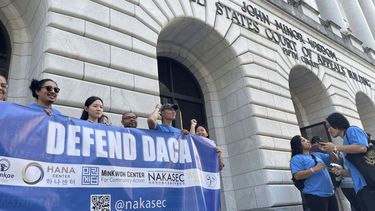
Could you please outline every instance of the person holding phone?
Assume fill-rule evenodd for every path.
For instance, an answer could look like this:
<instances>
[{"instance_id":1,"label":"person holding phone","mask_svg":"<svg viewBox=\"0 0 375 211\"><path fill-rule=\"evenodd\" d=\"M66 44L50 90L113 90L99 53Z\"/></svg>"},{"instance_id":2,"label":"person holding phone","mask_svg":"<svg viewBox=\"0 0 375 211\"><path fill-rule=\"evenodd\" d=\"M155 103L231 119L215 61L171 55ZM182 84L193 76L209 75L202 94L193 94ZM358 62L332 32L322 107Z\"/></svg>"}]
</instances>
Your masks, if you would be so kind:
<instances>
[{"instance_id":1,"label":"person holding phone","mask_svg":"<svg viewBox=\"0 0 375 211\"><path fill-rule=\"evenodd\" d=\"M310 141L300 135L296 135L290 140L292 155L290 165L291 173L296 180L304 180L304 187L302 190L302 195L311 211L339 211L336 198L334 195L334 189L327 167L331 162L337 160L337 156L332 152L328 154L319 152L310 153L311 146Z\"/></svg>"},{"instance_id":2,"label":"person holding phone","mask_svg":"<svg viewBox=\"0 0 375 211\"><path fill-rule=\"evenodd\" d=\"M329 152L337 151L342 152L346 157L346 154L359 154L367 152L368 142L368 138L366 132L360 128L355 126L350 126L350 124L346 117L341 114L336 112L337 113L333 113L326 118L326 124L328 131L332 137L341 137L343 140L343 145L336 145L332 143L325 143L323 147L326 151L331 151ZM363 176L359 170L349 161L345 158L344 163L348 168L348 172L344 169L337 169L336 174L339 175L346 175L350 174L353 180L353 183L356 194L356 199L360 207L361 211L369 211L374 210L375 204L375 188L367 186L367 184Z\"/></svg>"}]
</instances>

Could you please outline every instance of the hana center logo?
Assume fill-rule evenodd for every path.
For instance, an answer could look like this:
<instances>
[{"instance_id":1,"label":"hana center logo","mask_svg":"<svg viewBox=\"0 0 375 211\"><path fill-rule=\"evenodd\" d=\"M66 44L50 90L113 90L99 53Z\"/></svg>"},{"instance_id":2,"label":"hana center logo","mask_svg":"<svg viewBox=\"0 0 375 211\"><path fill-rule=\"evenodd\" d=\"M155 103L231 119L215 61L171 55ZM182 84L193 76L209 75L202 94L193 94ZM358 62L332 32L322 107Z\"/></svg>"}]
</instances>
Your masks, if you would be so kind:
<instances>
[{"instance_id":1,"label":"hana center logo","mask_svg":"<svg viewBox=\"0 0 375 211\"><path fill-rule=\"evenodd\" d=\"M32 185L39 183L44 177L44 171L42 167L39 163L35 162L31 162L23 168L22 173L22 177L23 181L27 184Z\"/></svg>"}]
</instances>

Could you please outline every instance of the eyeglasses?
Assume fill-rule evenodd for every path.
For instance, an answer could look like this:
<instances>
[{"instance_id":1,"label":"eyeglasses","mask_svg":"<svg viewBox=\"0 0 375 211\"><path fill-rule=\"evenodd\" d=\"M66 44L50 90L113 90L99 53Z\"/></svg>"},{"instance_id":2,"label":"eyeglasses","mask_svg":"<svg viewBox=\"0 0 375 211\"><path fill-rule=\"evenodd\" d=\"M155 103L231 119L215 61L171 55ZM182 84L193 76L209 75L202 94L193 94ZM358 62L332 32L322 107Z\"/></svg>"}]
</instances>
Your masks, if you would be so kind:
<instances>
[{"instance_id":1,"label":"eyeglasses","mask_svg":"<svg viewBox=\"0 0 375 211\"><path fill-rule=\"evenodd\" d=\"M50 92L53 90L55 93L59 93L60 89L61 88L49 86L44 86L40 88L46 88L47 91Z\"/></svg>"},{"instance_id":2,"label":"eyeglasses","mask_svg":"<svg viewBox=\"0 0 375 211\"><path fill-rule=\"evenodd\" d=\"M127 116L122 119L124 119L128 120L133 119L135 120L136 118L137 120L137 116Z\"/></svg>"},{"instance_id":3,"label":"eyeglasses","mask_svg":"<svg viewBox=\"0 0 375 211\"><path fill-rule=\"evenodd\" d=\"M4 89L8 88L9 87L8 84L4 83L0 83L2 84L0 86Z\"/></svg>"}]
</instances>

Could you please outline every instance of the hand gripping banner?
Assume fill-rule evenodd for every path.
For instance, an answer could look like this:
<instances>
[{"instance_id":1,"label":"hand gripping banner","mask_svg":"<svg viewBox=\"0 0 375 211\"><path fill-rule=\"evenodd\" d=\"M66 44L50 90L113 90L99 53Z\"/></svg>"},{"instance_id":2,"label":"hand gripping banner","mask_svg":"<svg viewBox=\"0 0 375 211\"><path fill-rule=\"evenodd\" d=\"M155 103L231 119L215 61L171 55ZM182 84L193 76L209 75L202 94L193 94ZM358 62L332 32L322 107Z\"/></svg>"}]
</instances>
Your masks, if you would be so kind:
<instances>
[{"instance_id":1,"label":"hand gripping banner","mask_svg":"<svg viewBox=\"0 0 375 211\"><path fill-rule=\"evenodd\" d=\"M108 210L123 211L127 210L214 211L219 209L220 180L218 170L218 161L215 148L207 139L200 137L140 129L130 129L93 123L59 115L48 116L46 113L10 103L0 102L0 210L67 211L76 210Z\"/></svg>"}]
</instances>

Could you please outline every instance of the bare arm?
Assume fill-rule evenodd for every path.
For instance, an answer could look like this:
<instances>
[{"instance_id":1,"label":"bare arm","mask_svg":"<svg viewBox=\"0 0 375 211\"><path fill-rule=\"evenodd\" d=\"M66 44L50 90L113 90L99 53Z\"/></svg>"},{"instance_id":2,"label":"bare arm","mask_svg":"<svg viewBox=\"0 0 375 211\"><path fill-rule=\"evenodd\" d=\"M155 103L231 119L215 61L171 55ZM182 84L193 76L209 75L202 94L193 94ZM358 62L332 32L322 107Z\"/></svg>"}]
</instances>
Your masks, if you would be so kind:
<instances>
[{"instance_id":1,"label":"bare arm","mask_svg":"<svg viewBox=\"0 0 375 211\"><path fill-rule=\"evenodd\" d=\"M335 149L339 151L351 154L356 154L365 153L367 152L367 148L364 146L356 144L346 145L334 145L333 143L327 142L329 143L324 143L323 149L326 151L331 152L335 150Z\"/></svg>"},{"instance_id":2,"label":"bare arm","mask_svg":"<svg viewBox=\"0 0 375 211\"><path fill-rule=\"evenodd\" d=\"M195 132L195 128L197 124L197 121L194 119L191 120L190 134L193 134L194 136Z\"/></svg>"},{"instance_id":3,"label":"bare arm","mask_svg":"<svg viewBox=\"0 0 375 211\"><path fill-rule=\"evenodd\" d=\"M326 167L324 163L318 163L317 165L307 170L303 170L298 172L294 174L294 178L298 180L306 179L307 178L312 175L315 171L318 171Z\"/></svg>"},{"instance_id":4,"label":"bare arm","mask_svg":"<svg viewBox=\"0 0 375 211\"><path fill-rule=\"evenodd\" d=\"M336 146L337 150L343 152L350 153L348 154L353 154L366 153L367 152L367 148L364 146L356 144L352 144L350 145L340 146Z\"/></svg>"},{"instance_id":5,"label":"bare arm","mask_svg":"<svg viewBox=\"0 0 375 211\"><path fill-rule=\"evenodd\" d=\"M217 149L216 147L218 157L219 165L219 169L221 172L222 168L223 170L224 164L222 157L222 153L221 149L217 147Z\"/></svg>"},{"instance_id":6,"label":"bare arm","mask_svg":"<svg viewBox=\"0 0 375 211\"><path fill-rule=\"evenodd\" d=\"M147 122L150 130L151 129L155 129L157 125L157 121L158 119L159 113L161 106L161 104L157 104L155 107L155 109L150 115L147 120Z\"/></svg>"}]
</instances>

